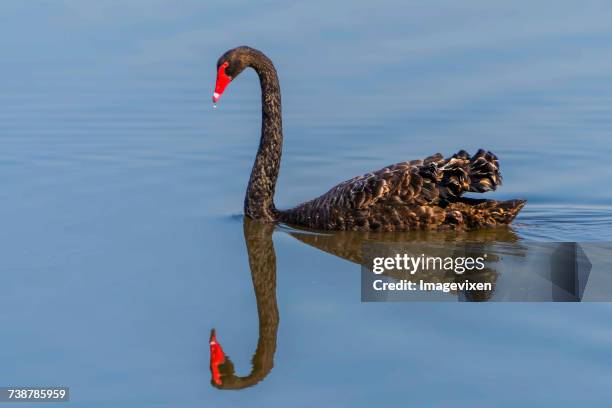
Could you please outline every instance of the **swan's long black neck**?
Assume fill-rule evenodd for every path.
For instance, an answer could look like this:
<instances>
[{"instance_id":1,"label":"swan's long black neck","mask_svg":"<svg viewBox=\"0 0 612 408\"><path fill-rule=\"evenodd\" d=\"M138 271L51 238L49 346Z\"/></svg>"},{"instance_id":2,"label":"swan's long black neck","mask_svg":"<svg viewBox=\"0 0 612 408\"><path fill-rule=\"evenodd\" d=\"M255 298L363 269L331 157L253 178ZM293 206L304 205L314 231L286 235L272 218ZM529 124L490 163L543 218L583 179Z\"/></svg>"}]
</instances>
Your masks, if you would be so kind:
<instances>
[{"instance_id":1,"label":"swan's long black neck","mask_svg":"<svg viewBox=\"0 0 612 408\"><path fill-rule=\"evenodd\" d=\"M262 52L254 56L250 65L258 74L261 86L262 106L262 126L260 143L251 174L245 198L244 209L245 215L251 218L263 221L275 221L278 213L273 201L280 165L283 137L282 132L281 101L280 88L276 71L271 61Z\"/></svg>"}]
</instances>

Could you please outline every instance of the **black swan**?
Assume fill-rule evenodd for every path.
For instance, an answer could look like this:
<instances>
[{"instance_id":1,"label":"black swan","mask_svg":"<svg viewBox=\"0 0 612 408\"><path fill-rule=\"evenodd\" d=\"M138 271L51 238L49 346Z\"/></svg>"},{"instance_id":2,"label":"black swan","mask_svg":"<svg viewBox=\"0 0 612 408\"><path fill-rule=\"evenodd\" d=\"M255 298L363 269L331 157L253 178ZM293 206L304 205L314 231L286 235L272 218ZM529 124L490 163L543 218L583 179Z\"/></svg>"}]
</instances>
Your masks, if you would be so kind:
<instances>
[{"instance_id":1,"label":"black swan","mask_svg":"<svg viewBox=\"0 0 612 408\"><path fill-rule=\"evenodd\" d=\"M462 197L465 192L484 192L496 189L502 180L498 167L497 157L491 152L479 150L473 157L463 150L446 159L439 153L422 160L415 160L394 164L377 171L353 178L339 184L321 196L288 210L278 210L273 202L275 187L279 171L283 139L282 128L280 88L276 71L271 60L260 51L246 46L241 46L228 51L219 58L217 65L217 76L213 102L217 102L230 82L238 76L246 67L252 67L260 78L262 101L262 127L260 143L245 197L244 212L247 217L266 222L280 222L322 230L393 231L404 231L418 229L473 229L509 224L523 207L526 200L513 200L503 201L474 199Z\"/></svg>"}]
</instances>

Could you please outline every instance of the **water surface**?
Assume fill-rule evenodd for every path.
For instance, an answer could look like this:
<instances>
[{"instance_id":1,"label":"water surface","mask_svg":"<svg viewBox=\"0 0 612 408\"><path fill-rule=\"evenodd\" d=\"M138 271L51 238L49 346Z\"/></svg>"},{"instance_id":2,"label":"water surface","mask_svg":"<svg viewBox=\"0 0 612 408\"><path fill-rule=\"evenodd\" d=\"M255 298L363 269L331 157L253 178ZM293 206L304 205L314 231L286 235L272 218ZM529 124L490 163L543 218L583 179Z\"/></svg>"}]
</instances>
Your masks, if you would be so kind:
<instances>
[{"instance_id":1,"label":"water surface","mask_svg":"<svg viewBox=\"0 0 612 408\"><path fill-rule=\"evenodd\" d=\"M216 111L210 105L217 57L227 49L244 43L263 50L277 63L283 92L285 145L276 203L286 208L322 193L339 181L403 160L484 147L499 155L505 184L491 198L527 198L529 202L509 233L514 241L612 241L611 137L612 81L612 9L601 2L514 2L504 5L487 2L306 2L194 2L3 2L0 6L2 89L0 100L0 243L2 250L0 385L62 385L71 387L71 407L240 406L464 406L471 405L606 406L612 392L610 305L604 304L514 304L360 303L359 265L298 240L283 227L273 232L278 313L273 368L259 384L233 393L211 386L207 338L213 326L238 375L248 375L261 333L241 214L243 195L258 142L260 98L255 73L245 73L230 85Z\"/></svg>"}]
</instances>

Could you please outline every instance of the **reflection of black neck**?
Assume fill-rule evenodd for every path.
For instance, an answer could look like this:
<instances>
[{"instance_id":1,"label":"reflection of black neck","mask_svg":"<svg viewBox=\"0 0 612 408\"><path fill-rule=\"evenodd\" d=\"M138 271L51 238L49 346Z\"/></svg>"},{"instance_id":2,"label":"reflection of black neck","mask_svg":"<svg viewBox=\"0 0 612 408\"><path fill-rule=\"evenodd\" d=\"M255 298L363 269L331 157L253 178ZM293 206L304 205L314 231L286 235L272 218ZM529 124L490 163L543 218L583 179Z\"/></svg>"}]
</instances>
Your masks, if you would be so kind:
<instances>
[{"instance_id":1,"label":"reflection of black neck","mask_svg":"<svg viewBox=\"0 0 612 408\"><path fill-rule=\"evenodd\" d=\"M244 222L244 233L248 254L251 273L255 292L259 322L259 337L256 350L252 360L252 368L251 373L244 377L236 376L231 360L226 356L226 362L220 366L221 374L221 384L211 383L219 389L240 389L255 385L266 377L273 367L273 361L276 348L277 332L279 321L279 315L276 297L276 260L272 237L274 225L257 222L245 217Z\"/></svg>"}]
</instances>

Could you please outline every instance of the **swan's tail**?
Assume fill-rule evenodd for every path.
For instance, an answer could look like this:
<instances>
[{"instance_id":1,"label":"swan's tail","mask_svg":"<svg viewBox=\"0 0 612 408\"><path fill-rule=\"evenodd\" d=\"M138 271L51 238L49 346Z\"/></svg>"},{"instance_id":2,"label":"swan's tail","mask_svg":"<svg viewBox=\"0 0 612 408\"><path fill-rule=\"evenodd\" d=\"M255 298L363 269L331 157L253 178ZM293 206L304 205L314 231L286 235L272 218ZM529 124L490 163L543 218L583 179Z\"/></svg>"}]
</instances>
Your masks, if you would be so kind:
<instances>
[{"instance_id":1,"label":"swan's tail","mask_svg":"<svg viewBox=\"0 0 612 408\"><path fill-rule=\"evenodd\" d=\"M448 159L444 160L440 154L425 159L425 164L431 161L439 160L437 166L437 171L441 170L441 176L439 183L441 196L445 198L457 198L461 196L466 192L475 192L482 193L496 189L502 182L502 178L499 170L498 159L493 153L480 149L474 156L470 156L465 150L461 150ZM428 167L423 167L422 171L429 169Z\"/></svg>"},{"instance_id":2,"label":"swan's tail","mask_svg":"<svg viewBox=\"0 0 612 408\"><path fill-rule=\"evenodd\" d=\"M470 182L468 191L481 193L493 190L496 190L497 186L502 185L502 177L499 170L499 166L497 156L491 152L479 149L475 155L470 158L466 151L461 151L455 155L466 155L465 159L469 159L469 168L468 170Z\"/></svg>"}]
</instances>

